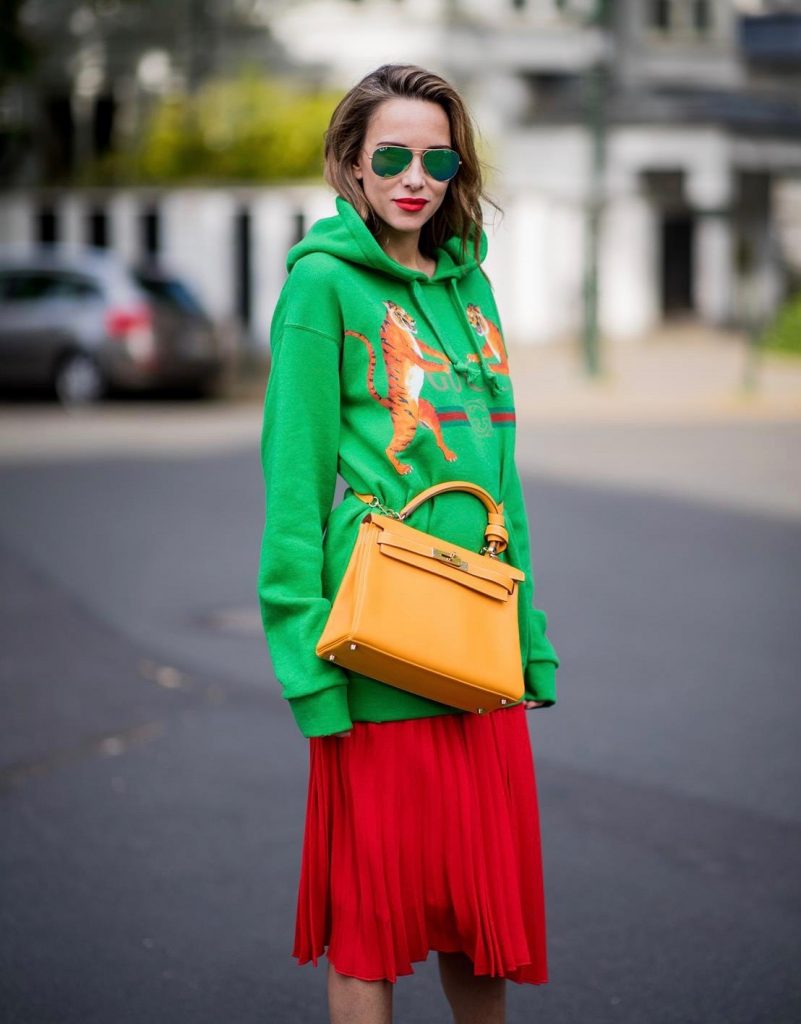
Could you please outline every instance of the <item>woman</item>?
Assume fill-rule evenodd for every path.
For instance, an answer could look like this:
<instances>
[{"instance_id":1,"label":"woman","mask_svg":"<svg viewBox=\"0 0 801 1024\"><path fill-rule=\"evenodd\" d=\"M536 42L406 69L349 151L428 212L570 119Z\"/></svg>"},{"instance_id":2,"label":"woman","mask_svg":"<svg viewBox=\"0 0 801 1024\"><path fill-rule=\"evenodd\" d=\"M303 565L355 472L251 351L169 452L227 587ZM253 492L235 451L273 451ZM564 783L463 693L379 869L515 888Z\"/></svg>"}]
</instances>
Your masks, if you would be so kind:
<instances>
[{"instance_id":1,"label":"woman","mask_svg":"<svg viewBox=\"0 0 801 1024\"><path fill-rule=\"evenodd\" d=\"M504 1021L505 980L542 984L548 979L535 775L524 710L554 704L557 656L546 635L546 615L534 606L526 509L514 458L515 413L509 366L491 286L481 266L489 245L481 221L482 178L470 118L460 97L445 80L414 65L384 65L360 81L338 104L325 137L325 175L336 194L336 215L319 220L287 256L288 275L271 326L272 367L265 397L262 448L267 508L258 587L264 628L275 671L302 734L310 740L310 771L293 955L303 964L327 953L331 1021L390 1022L393 983L436 949L443 987L458 1024ZM376 495L384 507L396 510L429 485L453 479L473 480L504 503L510 540L504 557L527 573L518 605L526 698L516 705L482 716L464 713L325 662L314 652L367 508L359 494ZM456 491L438 495L415 510L409 525L477 551L482 543L487 510L472 495ZM341 501L332 508L338 471L348 486Z\"/></svg>"}]
</instances>

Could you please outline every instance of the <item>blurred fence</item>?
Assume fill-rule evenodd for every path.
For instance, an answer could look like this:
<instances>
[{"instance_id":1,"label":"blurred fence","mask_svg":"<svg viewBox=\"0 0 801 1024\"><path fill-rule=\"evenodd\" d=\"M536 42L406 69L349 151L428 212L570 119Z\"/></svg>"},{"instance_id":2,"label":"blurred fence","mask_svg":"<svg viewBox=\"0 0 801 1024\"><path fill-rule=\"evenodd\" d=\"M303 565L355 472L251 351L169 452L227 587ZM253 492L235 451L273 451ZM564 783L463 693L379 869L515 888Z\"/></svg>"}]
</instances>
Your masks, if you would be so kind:
<instances>
[{"instance_id":1,"label":"blurred fence","mask_svg":"<svg viewBox=\"0 0 801 1024\"><path fill-rule=\"evenodd\" d=\"M772 203L742 213L728 204L730 173L723 168L720 183L701 157L715 157L714 148L697 145L691 155L696 166L692 173L636 170L638 153L654 162L654 152L620 136L618 152L629 160L629 172L613 171L601 221L600 322L602 333L614 341L642 337L674 314L689 315L710 326L746 326L753 305L754 281L758 282L763 315L774 309L785 291L787 258L780 245L781 238L797 239L801 207L790 184L784 190L797 201L782 203L784 231L779 234ZM257 349L267 348L272 311L286 275L286 253L318 218L335 214L333 194L323 183L272 187L206 187L12 190L0 195L0 241L106 246L130 262L157 258L192 283L214 315L239 320ZM493 282L507 340L515 345L573 339L581 329L586 225L581 173L570 153L580 158L584 135L579 128L562 130L549 140L541 131L537 144L542 164L537 181L528 186L510 170L507 194L493 193L503 207L503 217L485 207L490 248L485 266ZM510 154L510 168L529 162L521 142ZM667 166L683 143L678 134L660 162Z\"/></svg>"}]
</instances>

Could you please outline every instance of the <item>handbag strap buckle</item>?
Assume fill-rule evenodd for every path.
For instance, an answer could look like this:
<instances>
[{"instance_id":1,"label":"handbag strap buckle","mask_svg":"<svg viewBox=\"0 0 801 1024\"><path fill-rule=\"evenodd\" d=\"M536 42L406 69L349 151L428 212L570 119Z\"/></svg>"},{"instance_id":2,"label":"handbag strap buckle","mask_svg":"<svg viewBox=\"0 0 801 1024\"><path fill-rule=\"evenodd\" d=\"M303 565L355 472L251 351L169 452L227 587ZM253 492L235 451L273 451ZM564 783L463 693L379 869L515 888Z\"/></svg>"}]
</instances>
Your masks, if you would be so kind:
<instances>
[{"instance_id":1,"label":"handbag strap buckle","mask_svg":"<svg viewBox=\"0 0 801 1024\"><path fill-rule=\"evenodd\" d=\"M375 508L382 514L402 521L405 517L397 511L381 503L377 496L374 495L368 505L368 507Z\"/></svg>"}]
</instances>

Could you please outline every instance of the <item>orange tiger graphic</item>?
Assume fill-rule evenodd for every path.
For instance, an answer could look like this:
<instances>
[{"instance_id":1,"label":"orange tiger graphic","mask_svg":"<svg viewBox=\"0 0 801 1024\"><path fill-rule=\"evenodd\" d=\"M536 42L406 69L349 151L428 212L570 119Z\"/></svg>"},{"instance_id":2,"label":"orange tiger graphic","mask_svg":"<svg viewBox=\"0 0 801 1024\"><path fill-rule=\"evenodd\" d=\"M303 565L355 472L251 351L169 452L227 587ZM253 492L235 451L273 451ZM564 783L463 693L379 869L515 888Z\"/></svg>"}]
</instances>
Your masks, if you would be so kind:
<instances>
[{"instance_id":1,"label":"orange tiger graphic","mask_svg":"<svg viewBox=\"0 0 801 1024\"><path fill-rule=\"evenodd\" d=\"M385 398L377 393L374 382L376 357L370 342L362 333L346 329L345 334L359 339L366 345L368 355L367 387L371 396L390 412L394 434L385 452L393 466L400 474L408 474L415 467L400 462L397 457L411 442L420 423L433 431L438 446L447 461L454 461L458 456L445 443L436 410L427 400L420 398L425 372L444 373L450 370L450 360L417 337L417 326L413 317L400 306L389 300L385 300L386 314L380 329L382 351L388 384L388 393ZM434 361L425 360L424 354L430 356Z\"/></svg>"},{"instance_id":2,"label":"orange tiger graphic","mask_svg":"<svg viewBox=\"0 0 801 1024\"><path fill-rule=\"evenodd\" d=\"M486 339L480 354L487 359L493 359L498 361L486 363L489 370L497 374L510 375L508 359L504 341L499 328L485 317L477 305L470 304L465 308L469 322L480 338ZM478 355L472 353L468 355L468 360L476 362L480 360Z\"/></svg>"}]
</instances>

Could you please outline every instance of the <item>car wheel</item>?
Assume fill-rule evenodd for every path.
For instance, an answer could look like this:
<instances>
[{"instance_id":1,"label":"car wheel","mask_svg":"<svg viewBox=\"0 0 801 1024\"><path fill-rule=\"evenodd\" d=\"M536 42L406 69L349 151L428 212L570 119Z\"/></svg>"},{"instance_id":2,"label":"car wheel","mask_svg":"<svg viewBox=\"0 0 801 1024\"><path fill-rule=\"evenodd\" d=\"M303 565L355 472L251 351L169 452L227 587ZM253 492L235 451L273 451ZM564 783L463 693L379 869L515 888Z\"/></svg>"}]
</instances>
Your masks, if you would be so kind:
<instances>
[{"instance_id":1,"label":"car wheel","mask_svg":"<svg viewBox=\"0 0 801 1024\"><path fill-rule=\"evenodd\" d=\"M72 406L88 404L99 400L106 392L107 384L101 369L94 358L84 353L70 353L59 362L53 382L57 398L64 406Z\"/></svg>"},{"instance_id":2,"label":"car wheel","mask_svg":"<svg viewBox=\"0 0 801 1024\"><path fill-rule=\"evenodd\" d=\"M195 382L187 388L187 393L191 398L200 399L218 399L224 396L225 380L221 372L214 372L203 377Z\"/></svg>"}]
</instances>

